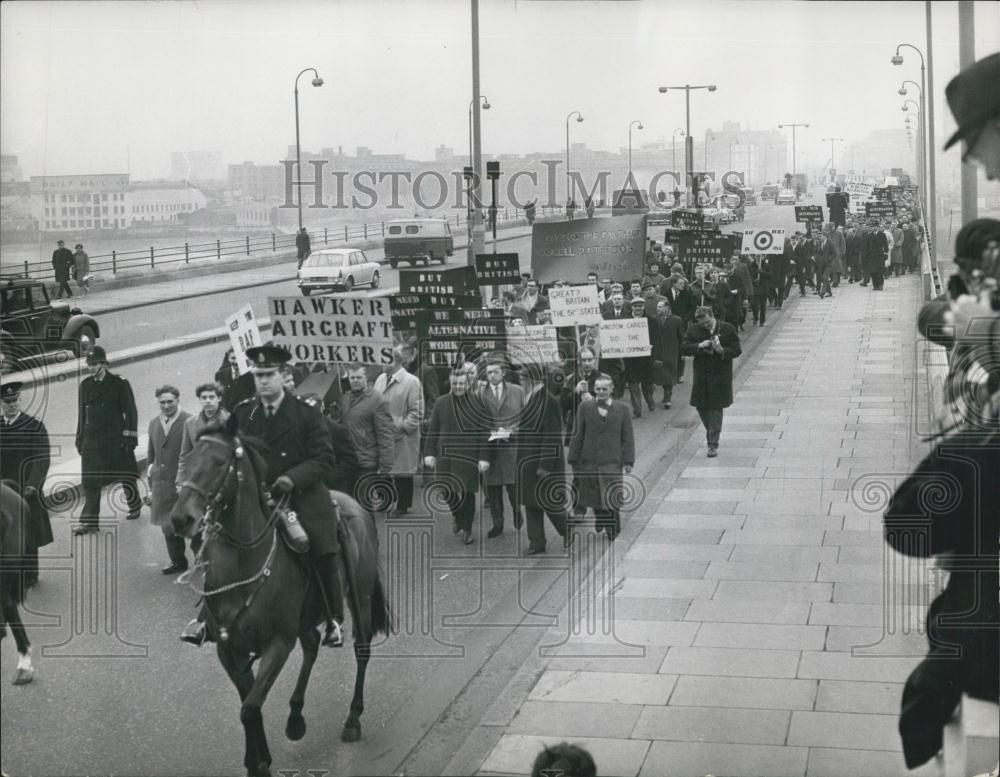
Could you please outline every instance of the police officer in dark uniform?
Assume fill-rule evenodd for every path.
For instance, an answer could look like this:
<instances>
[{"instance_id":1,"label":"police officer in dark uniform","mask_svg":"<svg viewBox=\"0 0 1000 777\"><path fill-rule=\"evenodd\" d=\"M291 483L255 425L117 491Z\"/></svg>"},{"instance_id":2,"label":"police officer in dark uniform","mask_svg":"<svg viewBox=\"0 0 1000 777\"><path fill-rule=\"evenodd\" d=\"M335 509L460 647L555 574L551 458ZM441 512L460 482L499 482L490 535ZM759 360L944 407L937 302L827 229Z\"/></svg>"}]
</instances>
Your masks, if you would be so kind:
<instances>
[{"instance_id":1,"label":"police officer in dark uniform","mask_svg":"<svg viewBox=\"0 0 1000 777\"><path fill-rule=\"evenodd\" d=\"M90 374L79 387L78 421L75 442L76 450L82 456L81 473L85 502L79 526L74 529L75 535L98 531L101 488L119 481L125 490L129 511L126 517L130 521L139 517L142 504L137 485L137 465L134 451L138 444L138 415L131 386L125 378L108 372L108 360L104 348L95 345L85 360Z\"/></svg>"},{"instance_id":2,"label":"police officer in dark uniform","mask_svg":"<svg viewBox=\"0 0 1000 777\"><path fill-rule=\"evenodd\" d=\"M5 552L21 557L18 563L23 571L24 584L30 588L38 580L38 549L51 543L53 539L49 515L42 498L42 488L50 466L50 447L48 433L42 421L22 412L20 408L20 392L22 384L17 381L0 385L0 408L2 415L0 426L0 478L11 482L30 508L28 522L23 531L24 549L9 549Z\"/></svg>"},{"instance_id":3,"label":"police officer in dark uniform","mask_svg":"<svg viewBox=\"0 0 1000 777\"><path fill-rule=\"evenodd\" d=\"M292 358L286 349L271 345L249 348L246 355L252 366L257 396L238 404L232 411L241 434L260 438L267 444L266 463L268 488L275 498L285 494L290 496L290 508L295 510L309 537L309 551L322 583L330 618L322 644L332 647L342 646L343 600L338 564L339 551L335 511L324 482L332 479L335 461L330 435L319 410L285 389L280 369ZM183 641L199 644L204 641L204 627L200 621L192 621L181 637Z\"/></svg>"}]
</instances>

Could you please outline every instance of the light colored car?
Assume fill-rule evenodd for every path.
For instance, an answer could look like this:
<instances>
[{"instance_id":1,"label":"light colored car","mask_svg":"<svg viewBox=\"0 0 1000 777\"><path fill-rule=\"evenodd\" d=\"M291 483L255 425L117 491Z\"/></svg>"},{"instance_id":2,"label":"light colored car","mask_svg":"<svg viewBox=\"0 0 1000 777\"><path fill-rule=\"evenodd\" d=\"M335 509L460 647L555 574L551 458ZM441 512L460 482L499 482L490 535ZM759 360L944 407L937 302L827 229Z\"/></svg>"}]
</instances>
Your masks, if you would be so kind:
<instances>
[{"instance_id":1,"label":"light colored car","mask_svg":"<svg viewBox=\"0 0 1000 777\"><path fill-rule=\"evenodd\" d=\"M302 294L307 296L314 290L335 290L350 291L359 286L367 285L373 289L378 288L380 280L379 265L369 260L362 250L346 248L321 249L310 254L299 269L297 282Z\"/></svg>"},{"instance_id":2,"label":"light colored car","mask_svg":"<svg viewBox=\"0 0 1000 777\"><path fill-rule=\"evenodd\" d=\"M794 205L797 201L795 192L791 189L782 189L778 194L775 201L775 204L790 204Z\"/></svg>"}]
</instances>

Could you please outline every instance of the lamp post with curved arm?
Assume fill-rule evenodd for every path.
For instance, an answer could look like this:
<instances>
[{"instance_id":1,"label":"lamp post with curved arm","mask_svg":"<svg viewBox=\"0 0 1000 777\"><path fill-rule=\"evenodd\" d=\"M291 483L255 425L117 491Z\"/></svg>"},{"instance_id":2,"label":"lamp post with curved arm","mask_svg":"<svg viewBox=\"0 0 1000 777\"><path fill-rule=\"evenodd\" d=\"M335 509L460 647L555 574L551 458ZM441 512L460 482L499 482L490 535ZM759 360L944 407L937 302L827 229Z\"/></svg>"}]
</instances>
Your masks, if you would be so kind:
<instances>
[{"instance_id":1,"label":"lamp post with curved arm","mask_svg":"<svg viewBox=\"0 0 1000 777\"><path fill-rule=\"evenodd\" d=\"M572 201L572 195L570 171L570 150L569 127L570 120L575 114L577 123L583 122L584 118L579 111L571 111L566 118L566 171L567 193L567 202Z\"/></svg>"},{"instance_id":2,"label":"lamp post with curved arm","mask_svg":"<svg viewBox=\"0 0 1000 777\"><path fill-rule=\"evenodd\" d=\"M630 182L632 178L632 127L636 126L638 130L643 130L643 123L639 120L634 120L629 125L628 129L629 133L628 156L628 177Z\"/></svg>"},{"instance_id":3,"label":"lamp post with curved arm","mask_svg":"<svg viewBox=\"0 0 1000 777\"><path fill-rule=\"evenodd\" d=\"M895 53L889 61L895 66L903 65L904 60L899 51L903 48L909 48L917 52L921 61L920 126L926 143L925 186L922 198L926 217L929 221L931 239L937 241L936 220L935 143L932 89L928 91L927 74L923 52L913 44L902 43L897 45ZM931 12L929 2L926 8L927 18L928 44L930 40L930 32ZM921 149L922 157L925 149Z\"/></svg>"},{"instance_id":4,"label":"lamp post with curved arm","mask_svg":"<svg viewBox=\"0 0 1000 777\"><path fill-rule=\"evenodd\" d=\"M686 124L685 147L685 187L688 194L688 204L693 193L687 179L693 171L694 159L694 151L690 128L690 94L691 90L706 89L710 92L716 91L717 85L702 85L664 86L658 87L659 93L666 93L671 90L684 90L686 101Z\"/></svg>"},{"instance_id":5,"label":"lamp post with curved arm","mask_svg":"<svg viewBox=\"0 0 1000 777\"><path fill-rule=\"evenodd\" d=\"M793 123L789 124L779 124L777 128L781 129L787 127L792 127L793 143L793 158L792 171L793 177L797 172L796 163L797 165L796 140L796 128L801 127L807 128L811 125L807 123Z\"/></svg>"},{"instance_id":6,"label":"lamp post with curved arm","mask_svg":"<svg viewBox=\"0 0 1000 777\"><path fill-rule=\"evenodd\" d=\"M676 172L676 158L675 160L676 152L676 138L678 132L681 136L685 136L685 131L681 128L675 128L672 134L672 170Z\"/></svg>"},{"instance_id":7,"label":"lamp post with curved arm","mask_svg":"<svg viewBox=\"0 0 1000 777\"><path fill-rule=\"evenodd\" d=\"M323 79L319 77L318 72L315 68L309 67L304 69L296 76L294 90L295 122L296 144L296 173L297 177L296 181L298 224L299 231L301 231L302 225L302 213L301 190L302 177L301 168L300 136L299 123L299 97L298 82L300 77L305 73L310 71L314 73L314 77L311 82L312 86L317 87L324 85Z\"/></svg>"},{"instance_id":8,"label":"lamp post with curved arm","mask_svg":"<svg viewBox=\"0 0 1000 777\"><path fill-rule=\"evenodd\" d=\"M918 123L916 136L918 149L917 160L917 171L919 187L922 198L926 190L927 181L926 178L926 139L924 135L922 123ZM918 91L918 96L921 106L924 104L922 87L914 81L908 79L902 81L898 94L905 97L908 93L906 84L912 84Z\"/></svg>"}]
</instances>

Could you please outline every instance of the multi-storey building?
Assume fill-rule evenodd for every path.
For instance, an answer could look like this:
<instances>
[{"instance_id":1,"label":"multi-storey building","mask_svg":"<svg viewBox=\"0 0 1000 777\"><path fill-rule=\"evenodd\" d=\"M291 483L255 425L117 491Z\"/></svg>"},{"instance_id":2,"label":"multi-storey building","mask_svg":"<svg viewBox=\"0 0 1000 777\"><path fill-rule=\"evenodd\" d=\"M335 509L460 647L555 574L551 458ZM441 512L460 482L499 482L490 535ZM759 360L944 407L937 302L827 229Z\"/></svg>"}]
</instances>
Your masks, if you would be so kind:
<instances>
[{"instance_id":1,"label":"multi-storey building","mask_svg":"<svg viewBox=\"0 0 1000 777\"><path fill-rule=\"evenodd\" d=\"M90 229L123 229L129 225L129 174L111 174L32 176L30 180L33 216L41 231L85 230Z\"/></svg>"}]
</instances>

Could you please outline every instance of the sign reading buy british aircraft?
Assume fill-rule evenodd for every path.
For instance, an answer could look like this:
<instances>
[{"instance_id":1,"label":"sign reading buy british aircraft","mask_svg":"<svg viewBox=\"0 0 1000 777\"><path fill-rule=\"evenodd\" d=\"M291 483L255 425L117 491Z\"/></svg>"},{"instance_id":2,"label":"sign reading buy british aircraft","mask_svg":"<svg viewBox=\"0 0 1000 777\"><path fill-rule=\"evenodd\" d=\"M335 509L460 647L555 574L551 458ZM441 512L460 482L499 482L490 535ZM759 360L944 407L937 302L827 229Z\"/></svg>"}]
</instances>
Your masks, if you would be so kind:
<instances>
[{"instance_id":1,"label":"sign reading buy british aircraft","mask_svg":"<svg viewBox=\"0 0 1000 777\"><path fill-rule=\"evenodd\" d=\"M268 308L272 324L271 336L275 344L287 348L296 362L333 362L346 363L357 362L374 365L388 365L392 363L393 334L389 299L364 296L338 297L323 296L310 298L294 297L268 297Z\"/></svg>"},{"instance_id":2,"label":"sign reading buy british aircraft","mask_svg":"<svg viewBox=\"0 0 1000 777\"><path fill-rule=\"evenodd\" d=\"M749 229L743 231L741 254L782 254L784 249L785 234L786 230L782 228L766 228L764 229Z\"/></svg>"}]
</instances>

